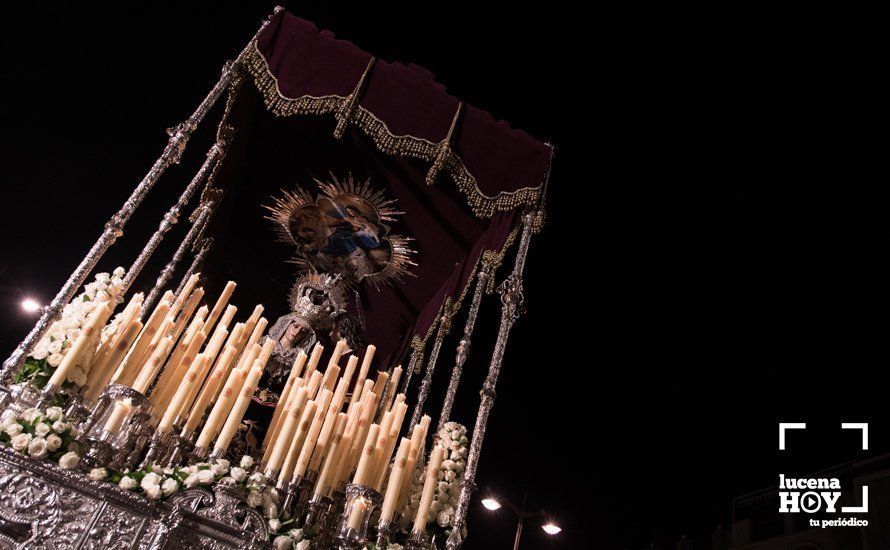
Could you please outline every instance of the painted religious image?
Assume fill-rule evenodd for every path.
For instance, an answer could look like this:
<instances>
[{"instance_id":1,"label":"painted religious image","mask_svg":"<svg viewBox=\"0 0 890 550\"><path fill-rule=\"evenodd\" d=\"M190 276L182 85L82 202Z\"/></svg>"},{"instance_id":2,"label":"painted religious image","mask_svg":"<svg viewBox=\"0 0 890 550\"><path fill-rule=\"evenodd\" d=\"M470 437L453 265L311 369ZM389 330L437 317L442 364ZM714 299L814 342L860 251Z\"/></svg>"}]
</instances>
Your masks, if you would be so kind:
<instances>
[{"instance_id":1,"label":"painted religious image","mask_svg":"<svg viewBox=\"0 0 890 550\"><path fill-rule=\"evenodd\" d=\"M305 272L323 273L341 276L346 282L359 283L366 281L375 286L400 279L414 263L409 259L413 252L409 246L410 239L390 233L390 225L400 213L394 207L395 200L386 198L382 190L374 190L369 181L357 183L351 175L341 181L332 175L330 183L314 180L321 193L314 199L304 188L285 192L269 208L271 215L267 217L274 222L283 240L296 246L295 263Z\"/></svg>"}]
</instances>

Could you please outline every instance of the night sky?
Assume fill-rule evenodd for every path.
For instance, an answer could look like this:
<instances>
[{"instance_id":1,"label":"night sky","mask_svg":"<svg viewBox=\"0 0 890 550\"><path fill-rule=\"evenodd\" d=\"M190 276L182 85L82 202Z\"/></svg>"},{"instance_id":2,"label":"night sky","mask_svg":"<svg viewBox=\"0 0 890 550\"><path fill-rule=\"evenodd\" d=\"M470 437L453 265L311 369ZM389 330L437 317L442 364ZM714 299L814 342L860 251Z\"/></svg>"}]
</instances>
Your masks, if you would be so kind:
<instances>
[{"instance_id":1,"label":"night sky","mask_svg":"<svg viewBox=\"0 0 890 550\"><path fill-rule=\"evenodd\" d=\"M643 549L652 541L671 546L684 533L701 549L710 548L710 531L729 522L733 497L775 484L779 471L813 471L855 457L855 435L837 430L840 421L871 421L872 456L890 451L887 406L888 247L886 170L877 164L886 154L886 39L836 18L828 25L766 23L717 18L702 26L703 13L675 23L640 24L636 16L574 13L564 6L486 15L474 9L416 4L411 8L298 3L290 11L385 59L412 62L430 69L452 94L558 147L548 198L548 223L530 252L526 282L527 314L516 325L506 357L477 480L481 495L494 494L519 502L527 489L529 508L552 516L565 532L549 539L534 524L527 527L521 548ZM5 5L2 21L2 203L0 263L0 345L10 352L33 322L18 306L25 295L48 303L167 142L164 130L187 117L218 76L221 64L239 51L274 4L209 2L111 7L44 2L18 10ZM205 154L218 112L192 141L182 166L169 170L99 267L127 266ZM471 425L497 320L496 299L488 297L454 417ZM476 500L471 507L469 548L509 548L515 523L506 510L488 514ZM813 434L791 459L775 450L778 420L810 422ZM137 290L149 287L164 257L136 282ZM182 223L167 241L171 245L186 227Z\"/></svg>"}]
</instances>

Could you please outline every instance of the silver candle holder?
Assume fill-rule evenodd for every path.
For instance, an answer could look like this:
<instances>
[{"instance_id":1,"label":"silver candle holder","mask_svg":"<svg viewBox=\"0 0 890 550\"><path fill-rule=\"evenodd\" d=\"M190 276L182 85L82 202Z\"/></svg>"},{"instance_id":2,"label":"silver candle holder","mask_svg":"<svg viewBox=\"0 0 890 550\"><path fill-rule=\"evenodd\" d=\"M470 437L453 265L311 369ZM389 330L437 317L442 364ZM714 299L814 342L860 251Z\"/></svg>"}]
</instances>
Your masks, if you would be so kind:
<instances>
[{"instance_id":1,"label":"silver candle holder","mask_svg":"<svg viewBox=\"0 0 890 550\"><path fill-rule=\"evenodd\" d=\"M145 456L140 464L140 468L146 468L153 465L158 465L168 453L174 434L171 432L154 432L151 437Z\"/></svg>"},{"instance_id":2,"label":"silver candle holder","mask_svg":"<svg viewBox=\"0 0 890 550\"><path fill-rule=\"evenodd\" d=\"M88 449L85 455L85 464L94 467L110 466L115 469L123 469L135 465L149 437L146 431L149 425L151 405L145 395L127 386L116 384L108 386L99 397L90 415L82 424L80 430L82 441ZM125 417L121 421L115 433L110 433L106 428L108 420L114 412L118 401L130 399L131 406Z\"/></svg>"},{"instance_id":3,"label":"silver candle holder","mask_svg":"<svg viewBox=\"0 0 890 550\"><path fill-rule=\"evenodd\" d=\"M382 502L382 495L373 488L363 485L353 483L345 486L345 503L335 540L341 549L357 549L363 547L366 541L370 519L374 511Z\"/></svg>"},{"instance_id":4,"label":"silver candle holder","mask_svg":"<svg viewBox=\"0 0 890 550\"><path fill-rule=\"evenodd\" d=\"M377 526L376 541L377 548L385 549L392 543L392 538L396 532L399 524L394 520L390 521L386 521L381 518L381 519Z\"/></svg>"},{"instance_id":5,"label":"silver candle holder","mask_svg":"<svg viewBox=\"0 0 890 550\"><path fill-rule=\"evenodd\" d=\"M430 537L425 530L421 531L413 531L407 540L405 546L406 550L427 550L431 548L431 541Z\"/></svg>"}]
</instances>

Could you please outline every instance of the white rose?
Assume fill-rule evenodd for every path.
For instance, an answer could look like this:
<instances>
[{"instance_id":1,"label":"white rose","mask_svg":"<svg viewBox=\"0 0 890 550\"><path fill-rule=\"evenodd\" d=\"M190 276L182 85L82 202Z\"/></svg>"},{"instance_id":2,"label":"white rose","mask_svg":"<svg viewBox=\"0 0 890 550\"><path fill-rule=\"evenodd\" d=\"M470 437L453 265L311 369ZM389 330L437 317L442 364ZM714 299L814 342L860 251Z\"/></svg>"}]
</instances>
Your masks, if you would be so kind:
<instances>
[{"instance_id":1,"label":"white rose","mask_svg":"<svg viewBox=\"0 0 890 550\"><path fill-rule=\"evenodd\" d=\"M76 468L79 462L80 458L76 453L72 452L68 452L62 456L59 460L59 464L61 468L70 470Z\"/></svg>"},{"instance_id":2,"label":"white rose","mask_svg":"<svg viewBox=\"0 0 890 550\"><path fill-rule=\"evenodd\" d=\"M62 354L57 353L53 353L46 359L50 366L56 367L62 362L63 358Z\"/></svg>"},{"instance_id":3,"label":"white rose","mask_svg":"<svg viewBox=\"0 0 890 550\"><path fill-rule=\"evenodd\" d=\"M273 544L273 548L276 550L288 550L292 548L293 542L291 538L284 535L280 535L274 539ZM270 529L271 527L271 521L270 523ZM272 521L277 521L276 519Z\"/></svg>"},{"instance_id":4,"label":"white rose","mask_svg":"<svg viewBox=\"0 0 890 550\"><path fill-rule=\"evenodd\" d=\"M197 474L196 474L198 482L202 484L208 484L213 482L215 478L214 472L211 470L199 470Z\"/></svg>"},{"instance_id":5,"label":"white rose","mask_svg":"<svg viewBox=\"0 0 890 550\"><path fill-rule=\"evenodd\" d=\"M224 474L228 471L227 467L224 468L223 466L217 463L213 463L210 468L210 472L211 470L216 477L220 476Z\"/></svg>"},{"instance_id":6,"label":"white rose","mask_svg":"<svg viewBox=\"0 0 890 550\"><path fill-rule=\"evenodd\" d=\"M452 470L455 464L453 460L447 459L448 460L444 460L441 464L441 467L446 470Z\"/></svg>"},{"instance_id":7,"label":"white rose","mask_svg":"<svg viewBox=\"0 0 890 550\"><path fill-rule=\"evenodd\" d=\"M247 476L247 471L241 468L236 466L231 469L229 473L232 478L237 482L242 482Z\"/></svg>"},{"instance_id":8,"label":"white rose","mask_svg":"<svg viewBox=\"0 0 890 550\"><path fill-rule=\"evenodd\" d=\"M450 495L446 492L442 493L441 493L436 496L436 501L439 502L441 506L447 505L450 500Z\"/></svg>"},{"instance_id":9,"label":"white rose","mask_svg":"<svg viewBox=\"0 0 890 550\"><path fill-rule=\"evenodd\" d=\"M177 481L173 478L168 478L161 484L161 489L164 495L168 496L174 493L179 489L179 485Z\"/></svg>"},{"instance_id":10,"label":"white rose","mask_svg":"<svg viewBox=\"0 0 890 550\"><path fill-rule=\"evenodd\" d=\"M215 465L216 465L223 470L227 470L230 468L231 464L229 460L225 459L218 459L215 461Z\"/></svg>"},{"instance_id":11,"label":"white rose","mask_svg":"<svg viewBox=\"0 0 890 550\"><path fill-rule=\"evenodd\" d=\"M48 455L46 441L43 437L37 437L32 439L28 446L28 453L31 457L36 458L43 458Z\"/></svg>"},{"instance_id":12,"label":"white rose","mask_svg":"<svg viewBox=\"0 0 890 550\"><path fill-rule=\"evenodd\" d=\"M35 408L30 408L23 410L20 416L23 420L30 423L35 421L41 414L39 410Z\"/></svg>"},{"instance_id":13,"label":"white rose","mask_svg":"<svg viewBox=\"0 0 890 550\"><path fill-rule=\"evenodd\" d=\"M11 446L17 451L24 451L29 445L31 441L32 437L30 434L24 433L20 433L11 438Z\"/></svg>"},{"instance_id":14,"label":"white rose","mask_svg":"<svg viewBox=\"0 0 890 550\"><path fill-rule=\"evenodd\" d=\"M53 423L52 428L54 432L59 433L64 433L68 428L68 424L60 420L58 420Z\"/></svg>"},{"instance_id":15,"label":"white rose","mask_svg":"<svg viewBox=\"0 0 890 550\"><path fill-rule=\"evenodd\" d=\"M152 472L144 476L141 481L140 485L143 489L147 491L151 487L158 487L160 482L160 476L156 473Z\"/></svg>"},{"instance_id":16,"label":"white rose","mask_svg":"<svg viewBox=\"0 0 890 550\"><path fill-rule=\"evenodd\" d=\"M147 488L143 488L146 496L149 500L158 500L162 495L162 491L159 485L154 485Z\"/></svg>"},{"instance_id":17,"label":"white rose","mask_svg":"<svg viewBox=\"0 0 890 550\"><path fill-rule=\"evenodd\" d=\"M304 537L304 533L302 528L298 529L294 529L289 532L288 535L296 542L302 541Z\"/></svg>"},{"instance_id":18,"label":"white rose","mask_svg":"<svg viewBox=\"0 0 890 550\"><path fill-rule=\"evenodd\" d=\"M193 474L190 474L185 478L183 482L186 487L189 488L193 487L198 484L198 479L197 475Z\"/></svg>"},{"instance_id":19,"label":"white rose","mask_svg":"<svg viewBox=\"0 0 890 550\"><path fill-rule=\"evenodd\" d=\"M308 540L304 540L299 542L296 546L296 550L309 550L311 547L312 542Z\"/></svg>"},{"instance_id":20,"label":"white rose","mask_svg":"<svg viewBox=\"0 0 890 550\"><path fill-rule=\"evenodd\" d=\"M249 470L254 464L254 458L248 455L246 455L241 458L240 462L240 466L242 469Z\"/></svg>"},{"instance_id":21,"label":"white rose","mask_svg":"<svg viewBox=\"0 0 890 550\"><path fill-rule=\"evenodd\" d=\"M437 502L435 501L431 504L427 518L428 516L428 519L431 515L432 517L436 517L439 512L441 508L441 505Z\"/></svg>"},{"instance_id":22,"label":"white rose","mask_svg":"<svg viewBox=\"0 0 890 550\"><path fill-rule=\"evenodd\" d=\"M459 450L461 447L460 441L452 440L448 446L447 449L451 451Z\"/></svg>"},{"instance_id":23,"label":"white rose","mask_svg":"<svg viewBox=\"0 0 890 550\"><path fill-rule=\"evenodd\" d=\"M395 543L391 543L385 548L388 550L403 550L403 546L399 544Z\"/></svg>"},{"instance_id":24,"label":"white rose","mask_svg":"<svg viewBox=\"0 0 890 550\"><path fill-rule=\"evenodd\" d=\"M445 471L444 473L444 477L445 481L450 482L448 483L452 482L456 479L456 475L455 472L451 471Z\"/></svg>"},{"instance_id":25,"label":"white rose","mask_svg":"<svg viewBox=\"0 0 890 550\"><path fill-rule=\"evenodd\" d=\"M61 419L62 415L63 415L63 411L61 407L54 406L46 409L46 416L49 420L54 421Z\"/></svg>"},{"instance_id":26,"label":"white rose","mask_svg":"<svg viewBox=\"0 0 890 550\"><path fill-rule=\"evenodd\" d=\"M85 385L87 380L87 376L85 372L80 368L74 367L69 373L66 379L71 382L79 386Z\"/></svg>"},{"instance_id":27,"label":"white rose","mask_svg":"<svg viewBox=\"0 0 890 550\"><path fill-rule=\"evenodd\" d=\"M277 519L270 519L268 525L269 525L269 529L273 532L277 532L281 527L281 522Z\"/></svg>"},{"instance_id":28,"label":"white rose","mask_svg":"<svg viewBox=\"0 0 890 550\"><path fill-rule=\"evenodd\" d=\"M437 522L441 528L445 528L451 525L451 515L447 512L443 511L438 514L437 518Z\"/></svg>"},{"instance_id":29,"label":"white rose","mask_svg":"<svg viewBox=\"0 0 890 550\"><path fill-rule=\"evenodd\" d=\"M125 269L124 268L119 266L115 269L114 269L112 273L114 277L118 278L122 278L123 277L125 273Z\"/></svg>"},{"instance_id":30,"label":"white rose","mask_svg":"<svg viewBox=\"0 0 890 550\"><path fill-rule=\"evenodd\" d=\"M263 511L266 517L273 518L277 518L279 514L276 504L269 502L265 503L264 502Z\"/></svg>"},{"instance_id":31,"label":"white rose","mask_svg":"<svg viewBox=\"0 0 890 550\"><path fill-rule=\"evenodd\" d=\"M462 434L461 434L459 430L456 429L451 432L451 439L454 440L459 440Z\"/></svg>"},{"instance_id":32,"label":"white rose","mask_svg":"<svg viewBox=\"0 0 890 550\"><path fill-rule=\"evenodd\" d=\"M265 476L260 472L255 472L254 474L250 475L249 480L254 483L259 484L264 482L265 480Z\"/></svg>"},{"instance_id":33,"label":"white rose","mask_svg":"<svg viewBox=\"0 0 890 550\"><path fill-rule=\"evenodd\" d=\"M101 272L103 273L98 273L95 278L97 282L101 283L102 285L106 285L110 281L111 277L109 273Z\"/></svg>"},{"instance_id":34,"label":"white rose","mask_svg":"<svg viewBox=\"0 0 890 550\"><path fill-rule=\"evenodd\" d=\"M51 452L58 450L61 446L62 440L59 436L54 434L50 434L50 435L46 437L47 446L47 450Z\"/></svg>"},{"instance_id":35,"label":"white rose","mask_svg":"<svg viewBox=\"0 0 890 550\"><path fill-rule=\"evenodd\" d=\"M35 425L34 429L35 435L43 437L50 433L51 429L49 425L43 422L40 422Z\"/></svg>"},{"instance_id":36,"label":"white rose","mask_svg":"<svg viewBox=\"0 0 890 550\"><path fill-rule=\"evenodd\" d=\"M47 344L46 348L47 354L59 354L62 350L64 338L60 337Z\"/></svg>"},{"instance_id":37,"label":"white rose","mask_svg":"<svg viewBox=\"0 0 890 550\"><path fill-rule=\"evenodd\" d=\"M89 473L90 478L96 481L103 481L108 475L108 471L104 468L93 468Z\"/></svg>"},{"instance_id":38,"label":"white rose","mask_svg":"<svg viewBox=\"0 0 890 550\"><path fill-rule=\"evenodd\" d=\"M17 422L13 422L8 425L5 431L5 433L11 437L15 437L22 433L23 429L21 425Z\"/></svg>"},{"instance_id":39,"label":"white rose","mask_svg":"<svg viewBox=\"0 0 890 550\"><path fill-rule=\"evenodd\" d=\"M128 490L132 490L136 489L139 485L136 480L128 476L125 476L120 479L119 486L122 488Z\"/></svg>"},{"instance_id":40,"label":"white rose","mask_svg":"<svg viewBox=\"0 0 890 550\"><path fill-rule=\"evenodd\" d=\"M247 502L248 506L252 508L258 508L262 503L262 495L260 491L250 491L248 495Z\"/></svg>"},{"instance_id":41,"label":"white rose","mask_svg":"<svg viewBox=\"0 0 890 550\"><path fill-rule=\"evenodd\" d=\"M468 443L468 439L464 436L463 435L459 441L459 444L462 446L466 446Z\"/></svg>"},{"instance_id":42,"label":"white rose","mask_svg":"<svg viewBox=\"0 0 890 550\"><path fill-rule=\"evenodd\" d=\"M31 354L31 358L32 357L37 360L41 360L46 358L48 356L49 352L45 346L40 346L35 348Z\"/></svg>"}]
</instances>

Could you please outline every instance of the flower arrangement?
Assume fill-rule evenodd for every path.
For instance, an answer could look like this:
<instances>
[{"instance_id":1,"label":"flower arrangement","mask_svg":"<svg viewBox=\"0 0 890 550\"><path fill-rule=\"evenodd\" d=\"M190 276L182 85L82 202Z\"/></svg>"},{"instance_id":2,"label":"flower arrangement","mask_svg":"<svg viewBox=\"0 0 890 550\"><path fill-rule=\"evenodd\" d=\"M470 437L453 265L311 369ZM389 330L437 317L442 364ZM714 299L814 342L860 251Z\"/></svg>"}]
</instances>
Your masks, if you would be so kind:
<instances>
[{"instance_id":1,"label":"flower arrangement","mask_svg":"<svg viewBox=\"0 0 890 550\"><path fill-rule=\"evenodd\" d=\"M106 468L94 468L88 475L93 480L114 483L126 490L135 492L152 501L166 499L182 489L203 486L208 487L224 479L235 479L240 476L243 482L246 478L245 467L250 468L254 462L250 456L244 456L239 466L231 467L231 463L224 459L198 463L182 468L162 468L158 466L152 466L137 470L119 472Z\"/></svg>"},{"instance_id":2,"label":"flower arrangement","mask_svg":"<svg viewBox=\"0 0 890 550\"><path fill-rule=\"evenodd\" d=\"M455 422L447 422L438 433L436 445L445 448L446 452L438 477L438 482L429 514L432 522L447 534L453 525L457 503L459 498L468 451L467 427ZM400 524L404 532L411 528L419 507L424 482L425 470L424 466L419 460L412 479L409 499L401 515Z\"/></svg>"},{"instance_id":3,"label":"flower arrangement","mask_svg":"<svg viewBox=\"0 0 890 550\"><path fill-rule=\"evenodd\" d=\"M118 267L111 273L98 273L94 281L85 285L83 292L64 307L60 318L52 324L45 335L36 345L13 380L16 383L30 382L38 388L43 388L81 332L87 317L100 305L106 302L119 300L124 290L123 284L124 268ZM67 377L68 382L81 386L85 384L89 373L88 359L71 370ZM115 331L117 318L102 331L105 339Z\"/></svg>"},{"instance_id":4,"label":"flower arrangement","mask_svg":"<svg viewBox=\"0 0 890 550\"><path fill-rule=\"evenodd\" d=\"M64 469L74 469L78 464L80 459L74 424L68 421L60 407L53 406L43 410L29 408L17 413L10 409L0 415L0 443L8 446L21 453L36 459L48 459L58 463Z\"/></svg>"}]
</instances>

